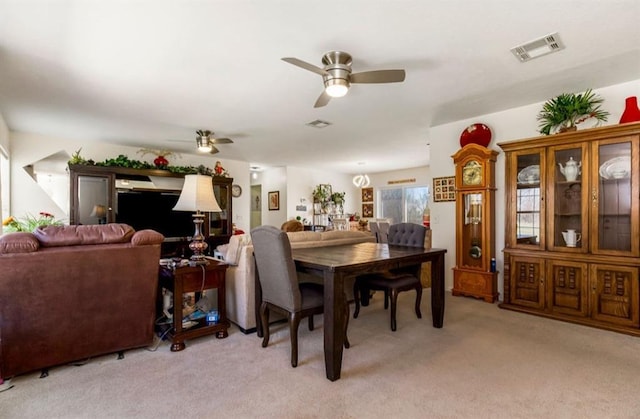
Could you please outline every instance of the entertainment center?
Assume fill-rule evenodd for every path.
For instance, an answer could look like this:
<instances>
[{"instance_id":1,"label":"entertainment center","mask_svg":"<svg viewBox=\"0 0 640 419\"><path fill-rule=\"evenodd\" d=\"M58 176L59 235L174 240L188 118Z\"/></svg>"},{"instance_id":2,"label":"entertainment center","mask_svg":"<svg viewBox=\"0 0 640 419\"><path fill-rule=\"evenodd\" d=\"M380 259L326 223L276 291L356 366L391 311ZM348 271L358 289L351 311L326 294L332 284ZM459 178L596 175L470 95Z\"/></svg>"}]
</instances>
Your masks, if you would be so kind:
<instances>
[{"instance_id":1,"label":"entertainment center","mask_svg":"<svg viewBox=\"0 0 640 419\"><path fill-rule=\"evenodd\" d=\"M175 173L168 170L152 169L136 169L125 167L70 164L70 223L77 225L84 224L125 223L131 225L135 230L150 229L156 230L165 236L162 251L163 256L184 256L188 249L188 238L195 232L191 212L173 210L182 189L185 173ZM212 185L216 199L223 212L217 213L207 213L203 227L203 233L207 239L210 252L217 246L228 242L232 232L232 197L231 186L234 179L221 176L213 176Z\"/></svg>"}]
</instances>

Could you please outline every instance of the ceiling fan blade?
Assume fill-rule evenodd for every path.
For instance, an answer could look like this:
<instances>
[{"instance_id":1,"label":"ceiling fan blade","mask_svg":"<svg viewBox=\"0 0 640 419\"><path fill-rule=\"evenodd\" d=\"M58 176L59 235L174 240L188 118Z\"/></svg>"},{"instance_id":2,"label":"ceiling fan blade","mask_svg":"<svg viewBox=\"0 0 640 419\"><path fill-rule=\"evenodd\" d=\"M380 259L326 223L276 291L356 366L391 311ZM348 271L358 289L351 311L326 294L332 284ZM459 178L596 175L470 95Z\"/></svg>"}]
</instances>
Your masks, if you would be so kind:
<instances>
[{"instance_id":1,"label":"ceiling fan blade","mask_svg":"<svg viewBox=\"0 0 640 419\"><path fill-rule=\"evenodd\" d=\"M233 141L231 139L227 138L211 138L211 142L214 144L226 144L233 143Z\"/></svg>"},{"instance_id":2,"label":"ceiling fan blade","mask_svg":"<svg viewBox=\"0 0 640 419\"><path fill-rule=\"evenodd\" d=\"M324 76L329 74L328 72L321 68L296 58L290 57L286 57L281 60L289 63L307 70Z\"/></svg>"},{"instance_id":3,"label":"ceiling fan blade","mask_svg":"<svg viewBox=\"0 0 640 419\"><path fill-rule=\"evenodd\" d=\"M370 71L351 74L350 79L350 83L384 83L401 82L405 80L405 70L378 70L376 71Z\"/></svg>"},{"instance_id":4,"label":"ceiling fan blade","mask_svg":"<svg viewBox=\"0 0 640 419\"><path fill-rule=\"evenodd\" d=\"M323 91L321 95L318 98L314 105L314 108L317 108L325 106L328 104L331 98L326 92L327 91Z\"/></svg>"},{"instance_id":5,"label":"ceiling fan blade","mask_svg":"<svg viewBox=\"0 0 640 419\"><path fill-rule=\"evenodd\" d=\"M215 146L211 145L211 151L208 153L213 154L215 154L219 152L219 151Z\"/></svg>"}]
</instances>

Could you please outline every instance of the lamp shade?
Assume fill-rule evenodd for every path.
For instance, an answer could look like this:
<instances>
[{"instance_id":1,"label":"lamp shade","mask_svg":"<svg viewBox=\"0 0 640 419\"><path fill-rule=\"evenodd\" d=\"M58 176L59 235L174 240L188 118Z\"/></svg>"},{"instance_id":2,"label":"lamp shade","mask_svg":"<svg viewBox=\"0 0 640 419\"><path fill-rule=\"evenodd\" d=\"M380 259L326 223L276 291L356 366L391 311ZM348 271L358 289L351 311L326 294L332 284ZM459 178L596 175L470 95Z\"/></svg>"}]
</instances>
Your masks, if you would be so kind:
<instances>
[{"instance_id":1,"label":"lamp shade","mask_svg":"<svg viewBox=\"0 0 640 419\"><path fill-rule=\"evenodd\" d=\"M105 217L107 213L105 205L94 205L94 206L90 215L92 217L102 218Z\"/></svg>"},{"instance_id":2,"label":"lamp shade","mask_svg":"<svg viewBox=\"0 0 640 419\"><path fill-rule=\"evenodd\" d=\"M178 201L173 209L179 211L187 211L218 212L222 211L216 200L213 189L212 177L203 175L196 174L185 176L184 184Z\"/></svg>"}]
</instances>

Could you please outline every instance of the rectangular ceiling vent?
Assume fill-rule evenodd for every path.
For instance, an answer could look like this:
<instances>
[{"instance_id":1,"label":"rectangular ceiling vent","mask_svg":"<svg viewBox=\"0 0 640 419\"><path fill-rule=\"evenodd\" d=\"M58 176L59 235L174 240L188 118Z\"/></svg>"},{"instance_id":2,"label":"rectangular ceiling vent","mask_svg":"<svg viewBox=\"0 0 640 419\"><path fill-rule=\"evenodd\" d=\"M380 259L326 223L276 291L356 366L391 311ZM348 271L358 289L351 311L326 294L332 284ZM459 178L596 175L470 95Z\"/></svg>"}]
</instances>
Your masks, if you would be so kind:
<instances>
[{"instance_id":1,"label":"rectangular ceiling vent","mask_svg":"<svg viewBox=\"0 0 640 419\"><path fill-rule=\"evenodd\" d=\"M315 120L305 124L308 126L314 127L317 128L324 128L330 125L331 125L331 123L326 121L320 120Z\"/></svg>"},{"instance_id":2,"label":"rectangular ceiling vent","mask_svg":"<svg viewBox=\"0 0 640 419\"><path fill-rule=\"evenodd\" d=\"M526 62L544 55L559 51L565 48L564 44L561 41L557 32L512 48L511 51L520 62Z\"/></svg>"}]
</instances>

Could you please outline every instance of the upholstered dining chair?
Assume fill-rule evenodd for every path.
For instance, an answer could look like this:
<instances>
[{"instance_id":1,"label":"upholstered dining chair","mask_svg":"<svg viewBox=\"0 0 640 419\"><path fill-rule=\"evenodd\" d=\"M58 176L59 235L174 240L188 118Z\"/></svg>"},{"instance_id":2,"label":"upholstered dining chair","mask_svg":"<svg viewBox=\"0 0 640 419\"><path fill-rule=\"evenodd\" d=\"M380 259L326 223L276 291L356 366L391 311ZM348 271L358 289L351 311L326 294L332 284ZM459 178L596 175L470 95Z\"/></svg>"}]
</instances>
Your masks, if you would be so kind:
<instances>
[{"instance_id":1,"label":"upholstered dining chair","mask_svg":"<svg viewBox=\"0 0 640 419\"><path fill-rule=\"evenodd\" d=\"M358 317L360 308L361 296L370 292L370 290L377 290L384 291L384 308L388 309L390 304L390 325L392 331L396 331L397 327L396 318L397 297L400 292L414 290L416 291L415 310L418 319L422 318L420 307L422 292L422 286L420 278L408 273L392 271L362 275L357 277L354 286L354 295L355 305L354 318ZM400 223L390 225L387 240L389 246L397 246L424 247L424 240L426 232L426 228L422 225L410 223Z\"/></svg>"},{"instance_id":2,"label":"upholstered dining chair","mask_svg":"<svg viewBox=\"0 0 640 419\"><path fill-rule=\"evenodd\" d=\"M262 347L267 347L269 342L269 314L270 310L284 314L288 320L291 344L291 366L296 368L298 361L298 330L300 321L304 318L308 317L308 327L311 332L314 328L313 315L323 314L323 285L309 282L299 282L294 261L293 261L290 242L287 233L273 226L261 226L251 230L251 235L256 266L256 272L262 292L262 300L260 311L263 334ZM348 318L348 311L345 315L345 337L344 344L348 349L349 343L346 337L346 325Z\"/></svg>"},{"instance_id":3,"label":"upholstered dining chair","mask_svg":"<svg viewBox=\"0 0 640 419\"><path fill-rule=\"evenodd\" d=\"M379 239L379 230L377 222L369 222L369 229L376 239L376 242L380 242Z\"/></svg>"},{"instance_id":4,"label":"upholstered dining chair","mask_svg":"<svg viewBox=\"0 0 640 419\"><path fill-rule=\"evenodd\" d=\"M386 221L381 221L376 224L378 224L379 236L378 242L381 243L387 243L388 241L388 236L390 225L390 223Z\"/></svg>"}]
</instances>

